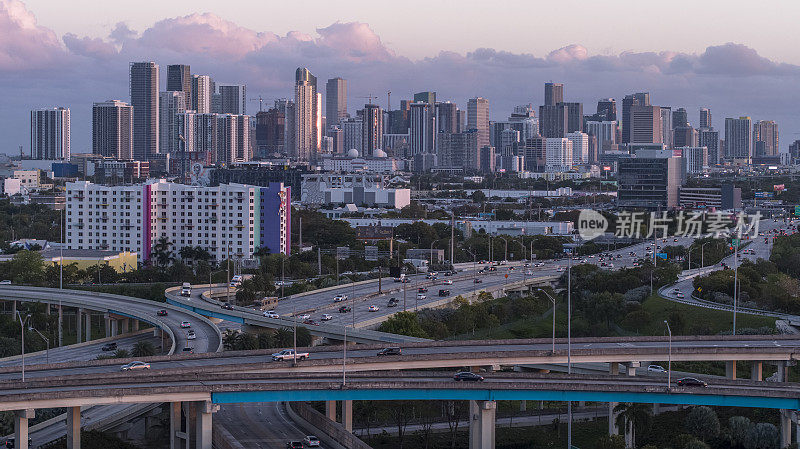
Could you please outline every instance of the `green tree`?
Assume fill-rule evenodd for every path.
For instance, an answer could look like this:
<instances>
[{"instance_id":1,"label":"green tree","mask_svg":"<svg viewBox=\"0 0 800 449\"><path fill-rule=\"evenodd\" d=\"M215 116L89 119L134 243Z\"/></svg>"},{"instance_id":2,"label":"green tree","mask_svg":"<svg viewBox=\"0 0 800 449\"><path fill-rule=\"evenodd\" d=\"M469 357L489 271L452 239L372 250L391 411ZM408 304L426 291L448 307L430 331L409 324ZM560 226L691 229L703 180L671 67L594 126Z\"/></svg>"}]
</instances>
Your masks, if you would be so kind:
<instances>
[{"instance_id":1,"label":"green tree","mask_svg":"<svg viewBox=\"0 0 800 449\"><path fill-rule=\"evenodd\" d=\"M118 349L114 352L113 357L116 358L129 358L130 354L128 350L124 349Z\"/></svg>"},{"instance_id":2,"label":"green tree","mask_svg":"<svg viewBox=\"0 0 800 449\"><path fill-rule=\"evenodd\" d=\"M744 447L745 442L747 439L747 435L750 429L753 425L748 418L740 416L734 416L728 419L729 436L732 447L737 448Z\"/></svg>"},{"instance_id":3,"label":"green tree","mask_svg":"<svg viewBox=\"0 0 800 449\"><path fill-rule=\"evenodd\" d=\"M704 442L697 439L693 439L687 443L684 447L684 449L710 449L708 445Z\"/></svg>"},{"instance_id":4,"label":"green tree","mask_svg":"<svg viewBox=\"0 0 800 449\"><path fill-rule=\"evenodd\" d=\"M288 327L283 327L275 331L274 338L275 343L276 347L288 347L293 345L294 334L292 329Z\"/></svg>"},{"instance_id":5,"label":"green tree","mask_svg":"<svg viewBox=\"0 0 800 449\"><path fill-rule=\"evenodd\" d=\"M388 318L379 328L382 332L386 332L415 337L427 338L427 334L420 325L417 313L408 311L403 311L395 314Z\"/></svg>"},{"instance_id":6,"label":"green tree","mask_svg":"<svg viewBox=\"0 0 800 449\"><path fill-rule=\"evenodd\" d=\"M748 429L743 445L745 449L778 449L780 442L779 432L773 424L767 423L758 423Z\"/></svg>"},{"instance_id":7,"label":"green tree","mask_svg":"<svg viewBox=\"0 0 800 449\"><path fill-rule=\"evenodd\" d=\"M704 406L697 406L692 409L686 418L685 425L688 431L703 441L708 441L718 435L720 431L720 424L716 413L711 408Z\"/></svg>"},{"instance_id":8,"label":"green tree","mask_svg":"<svg viewBox=\"0 0 800 449\"><path fill-rule=\"evenodd\" d=\"M30 285L41 285L44 279L44 275L45 269L41 255L38 252L23 250L16 253L10 263L10 276L15 284Z\"/></svg>"},{"instance_id":9,"label":"green tree","mask_svg":"<svg viewBox=\"0 0 800 449\"><path fill-rule=\"evenodd\" d=\"M153 246L151 254L151 258L156 261L157 266L165 267L170 264L174 259L171 250L172 244L166 236L162 236Z\"/></svg>"},{"instance_id":10,"label":"green tree","mask_svg":"<svg viewBox=\"0 0 800 449\"><path fill-rule=\"evenodd\" d=\"M155 348L151 342L147 341L137 341L134 345L131 351L131 355L134 357L145 357L152 356L156 354Z\"/></svg>"},{"instance_id":11,"label":"green tree","mask_svg":"<svg viewBox=\"0 0 800 449\"><path fill-rule=\"evenodd\" d=\"M636 433L645 433L650 426L652 421L652 408L649 404L631 403L620 403L614 408L614 412L619 414L616 419L616 423L618 427L626 432L631 432L632 437L633 447L636 447Z\"/></svg>"},{"instance_id":12,"label":"green tree","mask_svg":"<svg viewBox=\"0 0 800 449\"><path fill-rule=\"evenodd\" d=\"M594 449L625 449L625 441L623 436L619 435L602 435L597 441L594 446Z\"/></svg>"}]
</instances>

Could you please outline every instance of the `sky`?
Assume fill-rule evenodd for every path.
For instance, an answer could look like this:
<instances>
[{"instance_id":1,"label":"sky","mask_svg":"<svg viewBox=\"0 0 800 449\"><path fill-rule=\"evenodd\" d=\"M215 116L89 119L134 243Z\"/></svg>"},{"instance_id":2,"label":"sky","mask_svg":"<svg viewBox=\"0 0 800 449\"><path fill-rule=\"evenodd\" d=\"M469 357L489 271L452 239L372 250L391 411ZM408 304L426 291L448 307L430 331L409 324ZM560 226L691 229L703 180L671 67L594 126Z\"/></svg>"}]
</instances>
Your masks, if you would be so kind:
<instances>
[{"instance_id":1,"label":"sky","mask_svg":"<svg viewBox=\"0 0 800 449\"><path fill-rule=\"evenodd\" d=\"M711 107L714 127L722 130L725 117L751 116L755 119L774 120L779 124L783 152L798 135L800 120L796 113L800 92L800 50L793 35L800 2L776 1L764 8L738 1L674 1L669 4L628 0L599 2L564 0L558 2L443 0L391 2L354 0L287 2L283 1L149 0L102 2L94 0L0 0L0 82L5 87L0 103L0 152L18 154L18 146L29 152L29 109L64 105L72 110L72 152L86 152L90 149L91 103L111 99L128 100L128 62L150 60L160 63L164 88L166 64L191 64L193 73L210 75L220 83L247 83L249 97L270 99L290 96L295 67L306 66L322 81L337 76L348 79L350 113L373 94L385 108L387 91L391 90L394 107L417 91L434 90L440 100L451 100L465 107L468 98L480 96L490 99L492 120L503 120L516 104L542 104L544 81L565 82L565 101L583 101L585 114L594 112L597 100L649 90L653 104L686 108L691 122L697 125L699 107ZM248 104L248 112L257 110L257 100Z\"/></svg>"}]
</instances>

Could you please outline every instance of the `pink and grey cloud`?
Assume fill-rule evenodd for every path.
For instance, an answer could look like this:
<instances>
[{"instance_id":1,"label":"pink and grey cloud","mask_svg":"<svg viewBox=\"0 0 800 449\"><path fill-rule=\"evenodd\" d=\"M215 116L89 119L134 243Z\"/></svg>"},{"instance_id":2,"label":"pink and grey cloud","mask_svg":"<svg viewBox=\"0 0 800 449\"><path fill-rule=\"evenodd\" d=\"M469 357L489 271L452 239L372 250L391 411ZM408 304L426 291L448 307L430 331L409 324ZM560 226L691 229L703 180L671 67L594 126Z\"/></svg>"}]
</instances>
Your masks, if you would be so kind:
<instances>
[{"instance_id":1,"label":"pink and grey cloud","mask_svg":"<svg viewBox=\"0 0 800 449\"><path fill-rule=\"evenodd\" d=\"M91 102L128 96L128 62L151 59L161 64L190 63L194 73L211 74L217 81L246 83L252 98L261 95L266 99L290 96L295 67L308 66L323 84L328 77L341 76L349 80L351 110L355 108L363 96L379 94L382 102L388 89L395 99L408 98L413 91L437 90L440 98L466 104L466 99L478 95L490 98L493 119L503 119L515 104L542 102L542 82L553 80L565 83L567 101L584 101L584 110L591 113L598 98L617 97L636 91L650 91L654 103L695 110L702 106L711 106L718 128L725 116L751 115L757 118L778 120L786 137L800 125L794 113L799 99L796 87L800 82L800 67L761 57L755 49L736 43L709 46L699 54L666 51L593 54L579 44L567 45L540 56L529 53L515 53L493 48L479 48L464 54L444 50L434 56L413 61L393 51L367 23L338 22L317 29L315 36L295 31L284 35L250 29L209 13L162 19L141 32L119 22L105 39L68 33L60 37L40 24L20 0L0 0L0 82L9 87L0 110L0 152L15 153L17 145L28 146L27 110L35 107L66 106L72 108L74 152L88 150Z\"/></svg>"}]
</instances>

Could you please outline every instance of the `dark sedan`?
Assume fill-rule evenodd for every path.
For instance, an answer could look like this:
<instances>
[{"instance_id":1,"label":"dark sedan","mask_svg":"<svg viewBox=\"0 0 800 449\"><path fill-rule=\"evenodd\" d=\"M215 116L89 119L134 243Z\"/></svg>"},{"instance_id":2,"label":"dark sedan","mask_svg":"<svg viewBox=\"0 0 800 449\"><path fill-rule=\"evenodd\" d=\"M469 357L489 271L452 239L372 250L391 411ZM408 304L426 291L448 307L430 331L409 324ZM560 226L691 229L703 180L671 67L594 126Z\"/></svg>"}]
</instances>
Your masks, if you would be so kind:
<instances>
[{"instance_id":1,"label":"dark sedan","mask_svg":"<svg viewBox=\"0 0 800 449\"><path fill-rule=\"evenodd\" d=\"M462 371L454 374L453 379L456 381L465 381L470 382L468 381L477 382L484 381L484 377L478 374L472 372L466 371Z\"/></svg>"},{"instance_id":2,"label":"dark sedan","mask_svg":"<svg viewBox=\"0 0 800 449\"><path fill-rule=\"evenodd\" d=\"M677 386L702 387L706 387L708 386L707 382L696 378L690 377L685 377L677 380Z\"/></svg>"}]
</instances>

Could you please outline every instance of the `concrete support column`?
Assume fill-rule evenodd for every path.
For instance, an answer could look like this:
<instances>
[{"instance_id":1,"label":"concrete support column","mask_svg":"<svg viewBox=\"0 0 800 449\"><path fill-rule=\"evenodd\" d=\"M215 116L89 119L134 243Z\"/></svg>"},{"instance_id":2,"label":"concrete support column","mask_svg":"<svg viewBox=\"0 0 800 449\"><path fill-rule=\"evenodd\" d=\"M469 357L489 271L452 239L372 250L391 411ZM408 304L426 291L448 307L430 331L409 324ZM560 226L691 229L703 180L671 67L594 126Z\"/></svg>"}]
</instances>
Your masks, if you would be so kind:
<instances>
[{"instance_id":1,"label":"concrete support column","mask_svg":"<svg viewBox=\"0 0 800 449\"><path fill-rule=\"evenodd\" d=\"M128 333L129 329L129 319L126 318L121 320L121 333L124 334Z\"/></svg>"},{"instance_id":2,"label":"concrete support column","mask_svg":"<svg viewBox=\"0 0 800 449\"><path fill-rule=\"evenodd\" d=\"M342 423L348 432L352 433L353 429L353 407L352 400L346 400L342 402Z\"/></svg>"},{"instance_id":3,"label":"concrete support column","mask_svg":"<svg viewBox=\"0 0 800 449\"><path fill-rule=\"evenodd\" d=\"M788 369L788 365L786 361L781 361L777 362L777 381L780 382L786 382L788 378L787 373Z\"/></svg>"},{"instance_id":4,"label":"concrete support column","mask_svg":"<svg viewBox=\"0 0 800 449\"><path fill-rule=\"evenodd\" d=\"M132 329L134 332L139 330L139 320L133 320L132 323Z\"/></svg>"},{"instance_id":5,"label":"concrete support column","mask_svg":"<svg viewBox=\"0 0 800 449\"><path fill-rule=\"evenodd\" d=\"M196 402L196 449L212 449L212 414L219 410L219 405L206 401Z\"/></svg>"},{"instance_id":6,"label":"concrete support column","mask_svg":"<svg viewBox=\"0 0 800 449\"><path fill-rule=\"evenodd\" d=\"M82 324L84 312L82 308L78 308L76 311L76 343L81 343L83 335L82 334Z\"/></svg>"},{"instance_id":7,"label":"concrete support column","mask_svg":"<svg viewBox=\"0 0 800 449\"><path fill-rule=\"evenodd\" d=\"M85 341L88 342L92 340L91 318L91 312L87 311L85 315L86 316L85 331Z\"/></svg>"},{"instance_id":8,"label":"concrete support column","mask_svg":"<svg viewBox=\"0 0 800 449\"><path fill-rule=\"evenodd\" d=\"M620 403L616 402L608 402L608 431L609 435L619 435L619 429L616 423L616 419L618 414L613 409Z\"/></svg>"},{"instance_id":9,"label":"concrete support column","mask_svg":"<svg viewBox=\"0 0 800 449\"><path fill-rule=\"evenodd\" d=\"M780 410L780 430L779 428L780 436L780 448L785 448L791 444L791 432L792 428L791 424L791 414L789 410Z\"/></svg>"},{"instance_id":10,"label":"concrete support column","mask_svg":"<svg viewBox=\"0 0 800 449\"><path fill-rule=\"evenodd\" d=\"M66 413L67 417L66 422L67 427L66 440L67 449L80 449L81 445L81 410L80 406L69 407Z\"/></svg>"},{"instance_id":11,"label":"concrete support column","mask_svg":"<svg viewBox=\"0 0 800 449\"><path fill-rule=\"evenodd\" d=\"M495 401L474 401L470 400L470 418L469 449L495 449L495 423L496 409L497 405Z\"/></svg>"},{"instance_id":12,"label":"concrete support column","mask_svg":"<svg viewBox=\"0 0 800 449\"><path fill-rule=\"evenodd\" d=\"M119 335L119 321L115 319L111 319L111 336L115 336Z\"/></svg>"},{"instance_id":13,"label":"concrete support column","mask_svg":"<svg viewBox=\"0 0 800 449\"><path fill-rule=\"evenodd\" d=\"M735 380L737 378L736 369L736 361L734 360L732 361L726 361L725 364L726 374L726 378Z\"/></svg>"},{"instance_id":14,"label":"concrete support column","mask_svg":"<svg viewBox=\"0 0 800 449\"><path fill-rule=\"evenodd\" d=\"M762 371L762 362L757 361L753 361L751 365L751 377L750 375L751 380L757 381L761 381L763 380Z\"/></svg>"},{"instance_id":15,"label":"concrete support column","mask_svg":"<svg viewBox=\"0 0 800 449\"><path fill-rule=\"evenodd\" d=\"M12 305L12 319L15 320L17 319L17 303L16 299L11 301Z\"/></svg>"},{"instance_id":16,"label":"concrete support column","mask_svg":"<svg viewBox=\"0 0 800 449\"><path fill-rule=\"evenodd\" d=\"M609 374L614 375L618 375L619 373L619 363L615 362L610 362L609 365Z\"/></svg>"},{"instance_id":17,"label":"concrete support column","mask_svg":"<svg viewBox=\"0 0 800 449\"><path fill-rule=\"evenodd\" d=\"M63 346L63 308L62 306L58 306L58 347Z\"/></svg>"},{"instance_id":18,"label":"concrete support column","mask_svg":"<svg viewBox=\"0 0 800 449\"><path fill-rule=\"evenodd\" d=\"M653 403L653 414L654 416L660 414L661 412L661 407L659 403Z\"/></svg>"},{"instance_id":19,"label":"concrete support column","mask_svg":"<svg viewBox=\"0 0 800 449\"><path fill-rule=\"evenodd\" d=\"M625 364L626 374L627 376L632 377L636 375L636 369L640 366L640 362L636 361L632 361L634 362L629 362Z\"/></svg>"},{"instance_id":20,"label":"concrete support column","mask_svg":"<svg viewBox=\"0 0 800 449\"><path fill-rule=\"evenodd\" d=\"M46 304L46 310L45 308L46 314L48 317L51 313L51 306L50 304Z\"/></svg>"},{"instance_id":21,"label":"concrete support column","mask_svg":"<svg viewBox=\"0 0 800 449\"><path fill-rule=\"evenodd\" d=\"M336 402L337 401L326 401L325 404L325 414L328 419L334 422L336 422L337 409Z\"/></svg>"},{"instance_id":22,"label":"concrete support column","mask_svg":"<svg viewBox=\"0 0 800 449\"><path fill-rule=\"evenodd\" d=\"M526 400L522 400L521 402L520 400L520 406L519 410L522 412L526 411L527 409L527 402Z\"/></svg>"},{"instance_id":23,"label":"concrete support column","mask_svg":"<svg viewBox=\"0 0 800 449\"><path fill-rule=\"evenodd\" d=\"M110 317L108 313L107 313L105 314L104 315L104 321L105 337L107 338L111 336L111 321Z\"/></svg>"},{"instance_id":24,"label":"concrete support column","mask_svg":"<svg viewBox=\"0 0 800 449\"><path fill-rule=\"evenodd\" d=\"M170 443L170 449L181 449L181 440L185 439L186 434L182 430L182 417L181 412L182 406L182 402L170 402L170 410L169 414L170 418L170 435L169 439ZM188 440L185 446L188 447Z\"/></svg>"},{"instance_id":25,"label":"concrete support column","mask_svg":"<svg viewBox=\"0 0 800 449\"><path fill-rule=\"evenodd\" d=\"M794 420L793 420L795 424L795 443L797 443L799 447L800 445L800 416L798 416L798 412L794 412Z\"/></svg>"},{"instance_id":26,"label":"concrete support column","mask_svg":"<svg viewBox=\"0 0 800 449\"><path fill-rule=\"evenodd\" d=\"M18 410L14 411L14 424L15 446L16 449L28 449L29 447L28 443L29 435L28 420L35 418L35 410L31 409L26 409L22 410Z\"/></svg>"}]
</instances>

